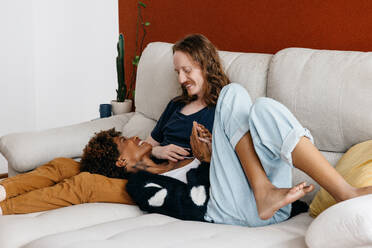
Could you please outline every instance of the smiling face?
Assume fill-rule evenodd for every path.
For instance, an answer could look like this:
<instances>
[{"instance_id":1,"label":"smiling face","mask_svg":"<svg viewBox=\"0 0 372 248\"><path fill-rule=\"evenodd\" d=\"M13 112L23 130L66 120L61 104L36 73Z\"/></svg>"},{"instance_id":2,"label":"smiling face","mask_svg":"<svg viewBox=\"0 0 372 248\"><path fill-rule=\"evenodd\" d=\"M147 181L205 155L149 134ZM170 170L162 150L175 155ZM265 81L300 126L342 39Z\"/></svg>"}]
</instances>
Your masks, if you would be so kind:
<instances>
[{"instance_id":1,"label":"smiling face","mask_svg":"<svg viewBox=\"0 0 372 248\"><path fill-rule=\"evenodd\" d=\"M116 161L116 166L121 167L125 167L128 172L134 172L132 167L139 162L145 157L149 157L151 153L152 147L151 145L145 142L141 142L141 140L136 136L126 139L122 137L114 137L114 141L117 145L118 150L120 154L117 163Z\"/></svg>"},{"instance_id":2,"label":"smiling face","mask_svg":"<svg viewBox=\"0 0 372 248\"><path fill-rule=\"evenodd\" d=\"M188 54L181 51L175 51L173 57L174 66L175 70L178 75L178 80L181 85L187 90L189 96L197 95L198 99L202 99L204 94L204 86L205 82L202 70L199 64L192 60L192 59Z\"/></svg>"}]
</instances>

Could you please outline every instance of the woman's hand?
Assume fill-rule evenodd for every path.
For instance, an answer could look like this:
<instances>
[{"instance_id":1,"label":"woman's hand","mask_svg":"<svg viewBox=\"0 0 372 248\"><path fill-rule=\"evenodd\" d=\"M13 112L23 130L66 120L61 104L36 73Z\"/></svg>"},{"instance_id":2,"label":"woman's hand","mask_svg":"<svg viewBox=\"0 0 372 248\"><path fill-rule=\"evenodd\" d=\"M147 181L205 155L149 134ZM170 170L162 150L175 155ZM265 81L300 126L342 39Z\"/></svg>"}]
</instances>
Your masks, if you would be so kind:
<instances>
[{"instance_id":1,"label":"woman's hand","mask_svg":"<svg viewBox=\"0 0 372 248\"><path fill-rule=\"evenodd\" d=\"M160 159L166 159L173 162L177 162L184 159L184 156L186 156L190 154L185 148L172 144L165 146L156 146L152 148L152 155Z\"/></svg>"},{"instance_id":2,"label":"woman's hand","mask_svg":"<svg viewBox=\"0 0 372 248\"><path fill-rule=\"evenodd\" d=\"M190 137L190 144L192 148L192 151L194 155L197 159L201 161L207 162L209 163L211 159L212 147L211 143L212 139L212 134L202 125L194 121L193 124L192 133Z\"/></svg>"}]
</instances>

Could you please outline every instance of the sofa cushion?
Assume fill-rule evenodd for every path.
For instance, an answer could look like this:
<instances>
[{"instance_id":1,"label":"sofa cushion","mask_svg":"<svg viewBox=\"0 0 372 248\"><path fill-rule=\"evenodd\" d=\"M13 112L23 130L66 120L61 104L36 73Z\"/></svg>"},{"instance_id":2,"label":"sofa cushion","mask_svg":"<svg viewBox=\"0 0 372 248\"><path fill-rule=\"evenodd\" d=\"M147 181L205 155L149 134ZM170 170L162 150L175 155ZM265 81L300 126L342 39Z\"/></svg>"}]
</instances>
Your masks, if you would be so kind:
<instances>
[{"instance_id":1,"label":"sofa cushion","mask_svg":"<svg viewBox=\"0 0 372 248\"><path fill-rule=\"evenodd\" d=\"M93 135L94 133L114 127L120 131L132 116L134 113L125 113L127 114L118 115L107 118L104 118L63 127L44 130L40 131L19 133L9 134L0 138L0 151L8 161L9 170L8 172L9 176L15 176L16 174L25 172L33 169L57 157L64 157L75 158L81 156L83 149Z\"/></svg>"},{"instance_id":2,"label":"sofa cushion","mask_svg":"<svg viewBox=\"0 0 372 248\"><path fill-rule=\"evenodd\" d=\"M290 48L282 50L274 55L270 67L267 88L267 95L281 102L289 108L305 127L309 129L313 135L316 146L321 150L335 152L344 152L353 145L372 138L372 117L371 113L372 99L372 75L371 71L372 61L372 53L305 49L301 48Z\"/></svg>"},{"instance_id":3,"label":"sofa cushion","mask_svg":"<svg viewBox=\"0 0 372 248\"><path fill-rule=\"evenodd\" d=\"M136 82L136 98L135 96L136 111L153 120L158 120L161 114L170 100L181 93L181 89L177 79L177 75L174 70L172 52L172 43L155 42L147 45L143 52L138 66ZM221 51L219 54L226 72L231 81L237 82L243 85L249 92L253 100L260 96L264 96L266 92L267 71L272 55L268 54L247 53L227 52Z\"/></svg>"},{"instance_id":4,"label":"sofa cushion","mask_svg":"<svg viewBox=\"0 0 372 248\"><path fill-rule=\"evenodd\" d=\"M341 248L372 247L372 213L371 209L372 203L372 194L341 202L329 208L320 214L310 225L306 234L306 243L309 248Z\"/></svg>"},{"instance_id":5,"label":"sofa cushion","mask_svg":"<svg viewBox=\"0 0 372 248\"><path fill-rule=\"evenodd\" d=\"M140 113L136 112L133 116L124 126L122 130L123 135L127 137L137 136L142 139L145 139L150 136L151 130L155 127L156 123L155 121L147 117Z\"/></svg>"},{"instance_id":6,"label":"sofa cushion","mask_svg":"<svg viewBox=\"0 0 372 248\"><path fill-rule=\"evenodd\" d=\"M141 215L144 213L136 206L132 206L123 204L103 203L88 203L66 207L49 211L29 214L0 216L0 248L14 248L23 247L30 242L46 236L58 233L75 230L119 219L124 219L136 217ZM49 246L54 248L54 244Z\"/></svg>"},{"instance_id":7,"label":"sofa cushion","mask_svg":"<svg viewBox=\"0 0 372 248\"><path fill-rule=\"evenodd\" d=\"M302 214L293 218L288 221L268 227L249 228L247 227L207 223L203 222L187 221L183 221L163 215L157 214L148 214L134 218L120 219L72 231L50 235L34 241L22 247L25 248L47 248L51 247L58 248L82 248L103 247L107 248L126 247L146 248L151 247L164 248L169 247L188 248L192 247L215 248L224 248L229 247L240 248L252 247L273 248L297 248L306 247L304 237L308 226L313 219L306 214Z\"/></svg>"},{"instance_id":8,"label":"sofa cushion","mask_svg":"<svg viewBox=\"0 0 372 248\"><path fill-rule=\"evenodd\" d=\"M348 183L355 187L361 187L368 186L372 185L372 140L364 142L350 148L340 160L337 164L335 168L345 179ZM333 197L326 191L322 188L316 195L310 206L310 215L314 217L318 215L323 211L336 203Z\"/></svg>"}]
</instances>

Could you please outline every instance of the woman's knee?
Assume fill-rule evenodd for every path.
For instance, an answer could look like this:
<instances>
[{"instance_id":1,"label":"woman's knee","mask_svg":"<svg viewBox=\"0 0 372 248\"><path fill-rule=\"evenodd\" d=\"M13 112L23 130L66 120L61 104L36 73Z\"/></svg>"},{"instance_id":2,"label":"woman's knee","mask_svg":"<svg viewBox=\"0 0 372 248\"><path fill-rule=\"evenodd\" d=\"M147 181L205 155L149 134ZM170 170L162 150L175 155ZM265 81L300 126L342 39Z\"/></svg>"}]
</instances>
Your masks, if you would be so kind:
<instances>
[{"instance_id":1,"label":"woman's knee","mask_svg":"<svg viewBox=\"0 0 372 248\"><path fill-rule=\"evenodd\" d=\"M234 135L237 130L248 130L248 121L250 110L252 105L250 96L244 87L236 83L231 83L223 88L219 97L218 102L216 108L214 124L216 126L220 126L222 131L229 137Z\"/></svg>"},{"instance_id":2,"label":"woman's knee","mask_svg":"<svg viewBox=\"0 0 372 248\"><path fill-rule=\"evenodd\" d=\"M284 105L277 101L273 99L265 97L259 97L252 106L251 113L251 119L254 119L256 115L257 117L258 115L259 119L264 120L265 118L269 118L271 120L275 119L276 120L279 118L293 119L294 117L290 110L284 106Z\"/></svg>"},{"instance_id":3,"label":"woman's knee","mask_svg":"<svg viewBox=\"0 0 372 248\"><path fill-rule=\"evenodd\" d=\"M218 101L216 108L216 112L221 113L222 117L226 115L229 116L234 112L239 113L245 113L249 114L250 109L252 105L251 99L248 93L244 87L236 83L231 83L224 87L221 92Z\"/></svg>"},{"instance_id":4,"label":"woman's knee","mask_svg":"<svg viewBox=\"0 0 372 248\"><path fill-rule=\"evenodd\" d=\"M281 136L286 134L291 131L294 125L295 119L287 109L283 105L276 101L272 99L264 97L261 97L256 100L251 109L249 120L249 126L252 134L252 138L256 137L260 138L261 142L267 142L268 140L272 140L280 139L281 141Z\"/></svg>"},{"instance_id":5,"label":"woman's knee","mask_svg":"<svg viewBox=\"0 0 372 248\"><path fill-rule=\"evenodd\" d=\"M271 112L278 108L280 104L280 103L276 101L273 99L266 97L258 97L252 107L256 112Z\"/></svg>"},{"instance_id":6,"label":"woman's knee","mask_svg":"<svg viewBox=\"0 0 372 248\"><path fill-rule=\"evenodd\" d=\"M245 102L245 104L252 104L252 101L250 96L247 90L241 85L237 83L231 83L225 86L224 86L220 94L220 96L221 100L226 101L236 101L237 97L240 100Z\"/></svg>"}]
</instances>

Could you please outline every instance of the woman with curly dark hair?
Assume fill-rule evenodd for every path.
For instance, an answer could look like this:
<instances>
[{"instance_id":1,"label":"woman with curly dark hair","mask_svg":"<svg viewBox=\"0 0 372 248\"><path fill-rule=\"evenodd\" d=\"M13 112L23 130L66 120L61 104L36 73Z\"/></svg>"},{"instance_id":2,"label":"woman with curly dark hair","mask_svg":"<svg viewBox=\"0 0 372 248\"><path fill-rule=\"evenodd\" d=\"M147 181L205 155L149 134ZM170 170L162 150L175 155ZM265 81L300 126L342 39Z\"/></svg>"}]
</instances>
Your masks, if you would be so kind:
<instances>
[{"instance_id":1,"label":"woman with curly dark hair","mask_svg":"<svg viewBox=\"0 0 372 248\"><path fill-rule=\"evenodd\" d=\"M121 132L119 132L114 129L108 129L110 130L99 132L92 138L90 140L84 149L80 165L81 172L88 172L94 174L98 174L113 178L125 178L126 176L125 171L115 165L120 155L117 145L114 141L114 138L121 136Z\"/></svg>"},{"instance_id":2,"label":"woman with curly dark hair","mask_svg":"<svg viewBox=\"0 0 372 248\"><path fill-rule=\"evenodd\" d=\"M115 169L115 161L119 158L119 153L114 142L114 138L119 137L121 133L111 129L109 130L100 132L90 139L84 150L81 164L69 158L57 158L41 166L30 172L22 174L3 180L0 184L0 208L2 214L19 214L43 211L86 202L94 202L93 198L89 199L86 194L92 193L95 198L101 198L105 201L113 200L111 196L101 192L99 187L105 186L109 188L112 193L119 192L124 185L120 179L113 179L105 177L101 175L85 172L81 172L81 168L84 169L91 165L98 165L103 169L105 168L113 177L117 177L121 175L120 171ZM123 201L126 203L132 203L129 196L123 195ZM102 172L98 168L96 172Z\"/></svg>"},{"instance_id":3,"label":"woman with curly dark hair","mask_svg":"<svg viewBox=\"0 0 372 248\"><path fill-rule=\"evenodd\" d=\"M134 204L131 198L127 193L125 189L129 173L137 172L143 170L153 174L163 174L169 171L182 167L191 162L190 159L175 163L166 161L165 162L156 164L150 159L150 155L152 147L149 143L141 142L138 137L124 138L121 133L111 129L106 131L102 131L94 135L90 140L84 149L81 164L69 158L57 158L44 165L30 172L12 177L4 180L0 182L0 214L21 214L48 210L77 204L93 202L105 202L129 204Z\"/></svg>"}]
</instances>

